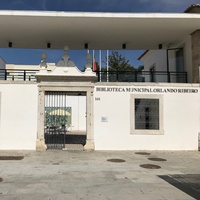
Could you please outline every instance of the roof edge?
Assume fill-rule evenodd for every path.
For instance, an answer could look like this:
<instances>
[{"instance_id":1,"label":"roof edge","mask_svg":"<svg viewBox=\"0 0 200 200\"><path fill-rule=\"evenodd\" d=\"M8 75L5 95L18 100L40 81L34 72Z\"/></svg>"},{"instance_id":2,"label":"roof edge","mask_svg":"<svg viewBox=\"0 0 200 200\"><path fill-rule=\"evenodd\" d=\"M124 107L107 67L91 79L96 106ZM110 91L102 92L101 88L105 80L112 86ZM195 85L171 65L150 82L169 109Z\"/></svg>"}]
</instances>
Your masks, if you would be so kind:
<instances>
[{"instance_id":1,"label":"roof edge","mask_svg":"<svg viewBox=\"0 0 200 200\"><path fill-rule=\"evenodd\" d=\"M160 18L164 18L162 19L168 18L172 18L170 19L177 18L200 18L200 16L199 14L193 15L195 14L185 13L124 13L98 12L76 12L52 11L29 11L9 10L0 10L0 16L19 17L45 17L80 17L89 18L87 17L94 18L125 18L147 18L151 19L156 18L154 19Z\"/></svg>"},{"instance_id":2,"label":"roof edge","mask_svg":"<svg viewBox=\"0 0 200 200\"><path fill-rule=\"evenodd\" d=\"M147 51L143 51L145 52L141 54L137 59L137 60L141 60L141 58L145 56L148 52L150 50L145 50Z\"/></svg>"}]
</instances>

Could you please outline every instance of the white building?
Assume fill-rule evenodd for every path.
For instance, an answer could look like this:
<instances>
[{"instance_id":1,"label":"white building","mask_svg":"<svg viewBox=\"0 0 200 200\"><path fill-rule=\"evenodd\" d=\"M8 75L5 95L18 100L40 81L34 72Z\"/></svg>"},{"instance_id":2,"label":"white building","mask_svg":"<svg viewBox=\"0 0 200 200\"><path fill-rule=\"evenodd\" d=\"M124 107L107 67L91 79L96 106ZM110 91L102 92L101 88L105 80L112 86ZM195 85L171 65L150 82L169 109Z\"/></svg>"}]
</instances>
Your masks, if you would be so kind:
<instances>
[{"instance_id":1,"label":"white building","mask_svg":"<svg viewBox=\"0 0 200 200\"><path fill-rule=\"evenodd\" d=\"M24 78L27 74L25 69L23 78L17 82L16 78L0 80L0 149L43 150L47 148L69 148L74 142L68 137L70 132L78 134L80 141L74 143L83 144L85 150L198 150L200 143L198 138L200 130L200 98L199 75L200 51L200 14L183 13L179 14L170 14L98 13L84 13L9 11L0 11L2 32L0 36L0 47L25 48L62 48L67 44L72 49L82 49L88 46L92 49L151 49L142 56L147 74L143 72L134 72L137 74L129 74L135 81L140 77L144 77L141 82L98 82L96 75L92 70L91 59L88 54L84 72L79 71L73 62L69 60L70 53L66 47L62 60L50 69L46 61L46 56L42 55L42 60L38 67L39 71L35 76L36 80ZM178 59L182 53L182 46L184 54L184 68L177 67L182 61ZM180 70L187 73L187 79L183 78L176 72ZM163 71L162 78L165 77L164 82L155 71ZM158 57L153 50L157 50L162 47ZM172 48L178 48L178 51L171 51ZM174 70L176 75L169 74ZM11 74L4 73L6 78ZM35 20L39 23L31 23ZM16 29L16 25L21 28ZM16 72L20 71L19 67Z\"/></svg>"},{"instance_id":2,"label":"white building","mask_svg":"<svg viewBox=\"0 0 200 200\"><path fill-rule=\"evenodd\" d=\"M172 43L166 44L159 44L159 50L151 49L144 52L138 59L144 63L144 71L150 72L146 78L151 82L167 82L167 79L169 79L169 82L183 82L183 79L187 72L187 81L185 82L194 83L199 82L198 65L199 62L195 59L198 55L196 51L197 51L199 47L198 30L197 30L192 33L184 37L180 38ZM187 9L184 13L196 13L200 14L200 4L194 4ZM162 72L166 72L169 73L169 76L164 76Z\"/></svg>"}]
</instances>

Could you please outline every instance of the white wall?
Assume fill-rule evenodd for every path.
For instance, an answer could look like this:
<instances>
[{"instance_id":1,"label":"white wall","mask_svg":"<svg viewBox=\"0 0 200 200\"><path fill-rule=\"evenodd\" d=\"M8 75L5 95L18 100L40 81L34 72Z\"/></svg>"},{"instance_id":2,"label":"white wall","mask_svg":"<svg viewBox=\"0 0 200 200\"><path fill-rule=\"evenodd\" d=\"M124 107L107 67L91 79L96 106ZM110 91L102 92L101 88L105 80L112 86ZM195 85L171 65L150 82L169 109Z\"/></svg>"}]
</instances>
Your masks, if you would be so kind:
<instances>
[{"instance_id":1,"label":"white wall","mask_svg":"<svg viewBox=\"0 0 200 200\"><path fill-rule=\"evenodd\" d=\"M132 84L132 86L123 84L125 86L116 85L96 84L94 95L94 135L95 149L98 150L198 150L198 134L200 131L199 115L200 111L199 102L200 98L199 87L198 85L184 84L147 84ZM131 94L138 95L161 95L163 98L163 124L164 134L144 135L146 134L130 134L131 123L130 110L130 102ZM194 89L198 90L198 93L181 93L159 92L126 92L120 91L110 92L96 91L97 87L106 88L140 88L155 89L155 88L163 90L168 88L173 89ZM108 121L106 122L102 122L102 117Z\"/></svg>"},{"instance_id":2,"label":"white wall","mask_svg":"<svg viewBox=\"0 0 200 200\"><path fill-rule=\"evenodd\" d=\"M156 71L167 71L167 56L166 49L162 50L150 50L140 59L144 64L144 71L149 71L152 66L155 66ZM184 71L187 72L187 76L189 84L190 83L192 83L192 52L191 37L189 34L189 36L185 38L185 40L175 44L171 47L169 48L184 48ZM169 52L168 50L169 62L169 71L176 71L176 50L170 50ZM162 81L157 78L156 81L157 82Z\"/></svg>"},{"instance_id":3,"label":"white wall","mask_svg":"<svg viewBox=\"0 0 200 200\"><path fill-rule=\"evenodd\" d=\"M192 83L192 70L193 72L192 67L193 69L192 64L192 48L191 39L191 35L187 36L189 37L186 37L184 41L183 41L176 45L179 47L184 47L184 69L185 67L184 71L188 72L187 73L188 82L191 83Z\"/></svg>"},{"instance_id":4,"label":"white wall","mask_svg":"<svg viewBox=\"0 0 200 200\"><path fill-rule=\"evenodd\" d=\"M167 71L167 59L166 50L149 50L141 59L141 60L144 64L144 70L142 71L148 71L148 73L153 66L154 68L154 70L157 71ZM167 82L167 76L159 75L154 75L154 82ZM145 75L145 82L151 82L151 78L150 73L149 75Z\"/></svg>"},{"instance_id":5,"label":"white wall","mask_svg":"<svg viewBox=\"0 0 200 200\"><path fill-rule=\"evenodd\" d=\"M37 126L37 113L38 91L37 84L13 84L15 83L9 84L8 82L0 83L0 150L35 150L36 146Z\"/></svg>"},{"instance_id":6,"label":"white wall","mask_svg":"<svg viewBox=\"0 0 200 200\"><path fill-rule=\"evenodd\" d=\"M37 65L22 65L10 64L6 64L6 66L5 66L7 70L38 70L40 69L40 65L39 64ZM55 63L47 63L47 69L49 70L53 70L55 67Z\"/></svg>"},{"instance_id":7,"label":"white wall","mask_svg":"<svg viewBox=\"0 0 200 200\"><path fill-rule=\"evenodd\" d=\"M198 150L198 134L200 131L200 90L198 84L178 84L134 83L130 84L126 83L95 83L94 100L94 141L96 150ZM34 150L36 146L37 128L37 113L38 91L37 84L29 84L25 83L17 84L4 81L0 85L0 150ZM163 102L163 134L131 134L131 96L143 95L147 96L158 95L162 96ZM68 96L68 106L72 106L72 112L73 130L85 130L86 122L85 118L86 100L86 96ZM197 93L162 92L166 89L195 89ZM97 88L111 88L112 91L96 91ZM132 92L122 90L127 88L132 89L139 89L142 91ZM118 91L113 91L112 88L118 88ZM157 88L157 92L153 91ZM78 115L79 119L77 120Z\"/></svg>"},{"instance_id":8,"label":"white wall","mask_svg":"<svg viewBox=\"0 0 200 200\"><path fill-rule=\"evenodd\" d=\"M67 96L67 106L72 108L72 114L71 112L72 119L71 117L72 122L71 127L70 126L69 131L86 131L86 96Z\"/></svg>"},{"instance_id":9,"label":"white wall","mask_svg":"<svg viewBox=\"0 0 200 200\"><path fill-rule=\"evenodd\" d=\"M142 62L144 62L144 71L149 71L152 66L155 65L156 71L167 71L167 63L166 50L149 50L141 59Z\"/></svg>"},{"instance_id":10,"label":"white wall","mask_svg":"<svg viewBox=\"0 0 200 200\"><path fill-rule=\"evenodd\" d=\"M191 35L189 35L189 36L185 38L185 40L175 44L173 48L184 48L184 71L188 73L187 74L188 82L191 83L192 81L192 48L191 39ZM170 71L176 71L176 50L173 50L169 51L169 63Z\"/></svg>"}]
</instances>

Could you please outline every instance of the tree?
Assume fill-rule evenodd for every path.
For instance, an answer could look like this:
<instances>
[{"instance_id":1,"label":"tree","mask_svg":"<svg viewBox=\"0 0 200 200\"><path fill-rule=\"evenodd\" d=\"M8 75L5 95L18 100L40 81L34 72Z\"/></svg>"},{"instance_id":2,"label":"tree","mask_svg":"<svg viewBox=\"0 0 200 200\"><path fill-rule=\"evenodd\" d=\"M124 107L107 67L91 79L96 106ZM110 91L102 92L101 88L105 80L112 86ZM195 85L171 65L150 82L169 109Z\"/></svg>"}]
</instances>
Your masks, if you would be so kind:
<instances>
[{"instance_id":1,"label":"tree","mask_svg":"<svg viewBox=\"0 0 200 200\"><path fill-rule=\"evenodd\" d=\"M144 68L143 64L142 66L141 64L137 69L137 71L142 71Z\"/></svg>"},{"instance_id":2,"label":"tree","mask_svg":"<svg viewBox=\"0 0 200 200\"><path fill-rule=\"evenodd\" d=\"M125 56L122 56L122 55L117 52L119 51L112 51L112 53L113 54L109 55L107 59L108 59L109 71L131 71L135 70L135 68L129 64L129 60L126 60ZM102 71L107 70L104 66L102 69Z\"/></svg>"}]
</instances>

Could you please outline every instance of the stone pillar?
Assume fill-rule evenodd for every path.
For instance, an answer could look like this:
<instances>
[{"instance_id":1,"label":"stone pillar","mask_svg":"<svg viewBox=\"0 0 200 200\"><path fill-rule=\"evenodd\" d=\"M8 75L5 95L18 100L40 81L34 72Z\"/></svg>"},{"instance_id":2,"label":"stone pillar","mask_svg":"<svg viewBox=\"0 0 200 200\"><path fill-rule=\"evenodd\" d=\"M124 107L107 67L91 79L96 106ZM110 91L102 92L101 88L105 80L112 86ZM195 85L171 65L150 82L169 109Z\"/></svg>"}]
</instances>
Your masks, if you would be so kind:
<instances>
[{"instance_id":1,"label":"stone pillar","mask_svg":"<svg viewBox=\"0 0 200 200\"><path fill-rule=\"evenodd\" d=\"M87 133L86 143L84 147L84 150L94 150L94 144L93 127L93 91L89 90L91 91L87 91L86 109L87 115L86 123L87 131L86 129Z\"/></svg>"},{"instance_id":2,"label":"stone pillar","mask_svg":"<svg viewBox=\"0 0 200 200\"><path fill-rule=\"evenodd\" d=\"M200 151L200 133L199 131L198 138L198 151Z\"/></svg>"},{"instance_id":3,"label":"stone pillar","mask_svg":"<svg viewBox=\"0 0 200 200\"><path fill-rule=\"evenodd\" d=\"M44 131L44 116L45 112L44 105L45 98L45 94L44 89L43 91L40 87L39 89L38 102L38 127L37 131L38 130L37 134L36 149L38 151L45 151L47 148L46 144L45 146Z\"/></svg>"},{"instance_id":4,"label":"stone pillar","mask_svg":"<svg viewBox=\"0 0 200 200\"><path fill-rule=\"evenodd\" d=\"M198 83L200 82L200 78L199 74L200 74L199 70L200 62L200 30L196 30L195 32L191 34L192 42L192 65L193 79L193 83Z\"/></svg>"}]
</instances>

